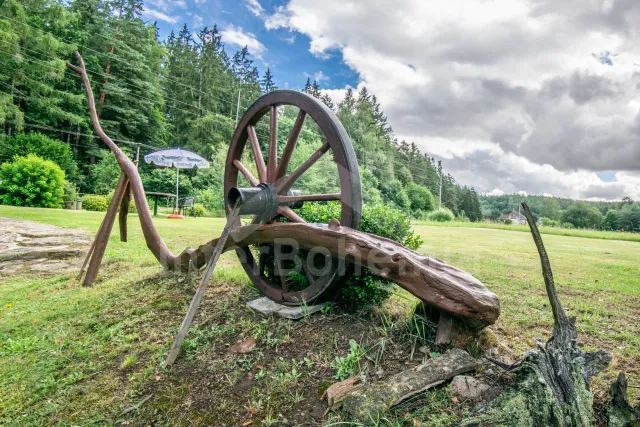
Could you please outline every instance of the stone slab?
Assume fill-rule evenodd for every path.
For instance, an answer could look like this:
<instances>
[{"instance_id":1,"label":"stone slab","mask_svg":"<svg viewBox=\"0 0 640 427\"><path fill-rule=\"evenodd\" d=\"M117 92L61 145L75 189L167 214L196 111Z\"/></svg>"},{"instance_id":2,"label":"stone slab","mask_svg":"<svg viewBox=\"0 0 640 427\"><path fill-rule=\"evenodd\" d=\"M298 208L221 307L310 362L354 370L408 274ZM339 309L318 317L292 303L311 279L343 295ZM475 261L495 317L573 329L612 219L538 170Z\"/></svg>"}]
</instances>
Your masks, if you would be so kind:
<instances>
[{"instance_id":1,"label":"stone slab","mask_svg":"<svg viewBox=\"0 0 640 427\"><path fill-rule=\"evenodd\" d=\"M285 319L297 320L320 311L328 304L324 303L314 305L300 306L286 306L273 301L266 297L262 297L248 302L246 306L251 309L266 316L275 315Z\"/></svg>"}]
</instances>

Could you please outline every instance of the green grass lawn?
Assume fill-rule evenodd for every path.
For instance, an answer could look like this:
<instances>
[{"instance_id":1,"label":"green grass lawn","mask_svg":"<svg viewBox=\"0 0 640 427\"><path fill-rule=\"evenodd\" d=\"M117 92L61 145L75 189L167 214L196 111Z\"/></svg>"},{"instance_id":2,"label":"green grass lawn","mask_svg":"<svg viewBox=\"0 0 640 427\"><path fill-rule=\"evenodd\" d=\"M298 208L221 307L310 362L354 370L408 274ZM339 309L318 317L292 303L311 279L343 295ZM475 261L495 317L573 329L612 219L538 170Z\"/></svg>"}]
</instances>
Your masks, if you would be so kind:
<instances>
[{"instance_id":1,"label":"green grass lawn","mask_svg":"<svg viewBox=\"0 0 640 427\"><path fill-rule=\"evenodd\" d=\"M315 316L299 323L261 318L244 308L244 301L257 296L232 253L224 254L185 345L182 356L171 370L163 369L162 362L184 315L195 285L173 274L165 274L146 247L135 214L129 217L129 243L121 243L115 226L98 282L91 288L83 288L71 275L27 275L0 278L0 425L72 425L115 424L123 420L132 425L240 425L251 420L256 425L275 425L278 420L293 423L309 415L321 420L324 409L318 400L336 373L335 355L348 355L350 338L364 346L368 354L356 366L370 377L381 368L387 374L420 361L411 359L416 341L408 326L415 300L399 291L383 308L365 316L342 313L335 308L336 316ZM608 385L620 369L628 373L631 385L640 386L640 242L543 234L561 297L569 314L577 317L580 344L590 349L604 348L614 356L610 369L595 379L596 400L603 401ZM552 320L533 241L528 233L498 229L420 225L414 226L425 242L418 252L435 256L474 274L501 298L501 319L491 329L497 337L502 358L515 360L534 345L533 337L549 338ZM428 394L418 407L416 401L402 405L389 416L391 425L410 425L411 417L432 425L446 425L465 411L451 402L448 387ZM178 253L188 246L194 247L221 234L223 219L201 218L179 221L157 218L155 223L171 250ZM104 213L0 207L0 217L19 218L96 232ZM229 345L250 336L257 340L256 351L246 355L230 354ZM150 400L138 409L123 414L124 410L150 395ZM639 388L629 389L634 404L640 403ZM324 423L340 420L329 414Z\"/></svg>"}]
</instances>

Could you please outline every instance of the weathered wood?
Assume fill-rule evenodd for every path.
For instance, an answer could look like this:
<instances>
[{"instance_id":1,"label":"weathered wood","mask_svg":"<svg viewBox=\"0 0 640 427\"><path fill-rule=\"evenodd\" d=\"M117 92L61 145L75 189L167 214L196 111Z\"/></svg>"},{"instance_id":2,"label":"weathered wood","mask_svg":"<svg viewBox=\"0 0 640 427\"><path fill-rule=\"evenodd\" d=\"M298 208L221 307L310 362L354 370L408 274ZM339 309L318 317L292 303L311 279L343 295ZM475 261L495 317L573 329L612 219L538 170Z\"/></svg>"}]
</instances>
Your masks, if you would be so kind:
<instances>
[{"instance_id":1,"label":"weathered wood","mask_svg":"<svg viewBox=\"0 0 640 427\"><path fill-rule=\"evenodd\" d=\"M128 226L127 222L128 218L128 213L130 205L131 197L131 192L129 183L127 181L127 184L124 195L121 202L119 210L119 220L120 240L123 242L127 242L128 238Z\"/></svg>"},{"instance_id":2,"label":"weathered wood","mask_svg":"<svg viewBox=\"0 0 640 427\"><path fill-rule=\"evenodd\" d=\"M281 223L262 225L251 225L236 229L231 234L225 245L225 251L244 246L271 243L279 239L290 239L298 244L301 249L311 250L318 247L326 249L334 258L343 258L360 268L367 268L382 277L396 283L422 300L449 313L480 321L486 324L493 324L500 315L500 307L498 297L486 288L481 282L469 274L432 257L419 254L392 240L340 226L335 227L319 224ZM191 259L196 267L202 266L216 244L217 238L194 250L189 250L169 261L167 268L176 269L187 266Z\"/></svg>"},{"instance_id":3,"label":"weathered wood","mask_svg":"<svg viewBox=\"0 0 640 427\"><path fill-rule=\"evenodd\" d=\"M239 204L236 204L233 211L229 215L227 219L227 223L209 259L204 273L194 296L172 347L169 351L165 362L165 366L171 366L175 361L179 353L181 346L194 318L205 291L208 283L212 276L218 260L222 252L222 250L228 238L234 223L238 218Z\"/></svg>"},{"instance_id":4,"label":"weathered wood","mask_svg":"<svg viewBox=\"0 0 640 427\"><path fill-rule=\"evenodd\" d=\"M124 195L128 180L125 174L122 172L120 177L113 196L100 228L94 240L90 254L86 255L90 258L88 265L86 274L83 281L83 286L90 286L96 280L101 263L108 244L109 237L113 228L120 204Z\"/></svg>"},{"instance_id":5,"label":"weathered wood","mask_svg":"<svg viewBox=\"0 0 640 427\"><path fill-rule=\"evenodd\" d=\"M627 399L627 381L624 373L620 372L615 383L613 383L610 389L610 403L605 409L604 417L607 427L631 427L640 425L640 411L632 408Z\"/></svg>"},{"instance_id":6,"label":"weathered wood","mask_svg":"<svg viewBox=\"0 0 640 427\"><path fill-rule=\"evenodd\" d=\"M454 321L452 316L445 312L441 312L438 323L435 341L436 345L446 345L450 344L452 340L453 326Z\"/></svg>"},{"instance_id":7,"label":"weathered wood","mask_svg":"<svg viewBox=\"0 0 640 427\"><path fill-rule=\"evenodd\" d=\"M459 349L453 349L439 357L430 359L421 365L394 375L387 379L372 384L357 386L349 392L333 405L342 406L342 412L347 419L353 421L359 421L369 425L378 420L383 413L393 406L414 395L441 384L457 375L474 370L480 363L463 350Z\"/></svg>"},{"instance_id":8,"label":"weathered wood","mask_svg":"<svg viewBox=\"0 0 640 427\"><path fill-rule=\"evenodd\" d=\"M526 203L522 203L541 262L546 291L551 305L554 321L552 337L545 343L538 342L538 351L530 351L521 363L512 371L516 373L516 383L494 401L480 414L462 422L463 426L493 425L512 426L537 426L580 427L595 426L595 417L593 407L593 396L589 389L589 383L592 376L606 367L610 360L610 356L604 352L585 353L576 346L577 332L575 325L575 318L569 318L561 304L557 293L549 260L536 224Z\"/></svg>"}]
</instances>

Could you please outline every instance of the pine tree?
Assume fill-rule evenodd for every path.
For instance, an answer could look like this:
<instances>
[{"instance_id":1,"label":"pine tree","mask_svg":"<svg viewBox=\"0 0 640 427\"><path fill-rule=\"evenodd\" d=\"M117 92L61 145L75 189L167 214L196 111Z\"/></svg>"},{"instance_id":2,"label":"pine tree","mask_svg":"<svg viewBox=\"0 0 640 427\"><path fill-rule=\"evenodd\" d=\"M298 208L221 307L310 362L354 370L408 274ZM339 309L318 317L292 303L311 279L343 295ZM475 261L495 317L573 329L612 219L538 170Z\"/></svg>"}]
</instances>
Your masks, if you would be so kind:
<instances>
[{"instance_id":1,"label":"pine tree","mask_svg":"<svg viewBox=\"0 0 640 427\"><path fill-rule=\"evenodd\" d=\"M321 98L322 102L328 107L333 110L335 109L335 105L332 100L328 93L324 93Z\"/></svg>"},{"instance_id":2,"label":"pine tree","mask_svg":"<svg viewBox=\"0 0 640 427\"><path fill-rule=\"evenodd\" d=\"M309 93L314 97L319 99L321 95L319 85L316 80L314 80Z\"/></svg>"},{"instance_id":3,"label":"pine tree","mask_svg":"<svg viewBox=\"0 0 640 427\"><path fill-rule=\"evenodd\" d=\"M261 83L262 92L264 93L268 93L272 91L277 89L273 80L273 77L269 67L268 67L265 72L263 78L260 83Z\"/></svg>"},{"instance_id":4,"label":"pine tree","mask_svg":"<svg viewBox=\"0 0 640 427\"><path fill-rule=\"evenodd\" d=\"M311 92L311 82L310 77L307 77L307 79L304 86L303 91L304 92L310 94Z\"/></svg>"}]
</instances>

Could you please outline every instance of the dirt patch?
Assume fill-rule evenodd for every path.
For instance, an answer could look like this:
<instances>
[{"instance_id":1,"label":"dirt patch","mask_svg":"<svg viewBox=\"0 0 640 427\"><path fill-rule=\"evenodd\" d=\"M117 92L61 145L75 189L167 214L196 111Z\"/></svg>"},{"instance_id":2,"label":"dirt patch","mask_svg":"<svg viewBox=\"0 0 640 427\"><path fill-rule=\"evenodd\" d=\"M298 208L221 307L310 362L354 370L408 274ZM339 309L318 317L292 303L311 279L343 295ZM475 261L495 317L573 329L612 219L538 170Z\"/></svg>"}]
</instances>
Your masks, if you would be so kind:
<instances>
[{"instance_id":1,"label":"dirt patch","mask_svg":"<svg viewBox=\"0 0 640 427\"><path fill-rule=\"evenodd\" d=\"M327 404L325 392L330 385L339 381L336 357L348 357L354 341L364 352L355 363L355 374L361 373L365 381L375 381L421 363L429 354L420 343L415 343L406 337L401 326L394 330L383 327L378 316L359 317L337 311L315 315L299 321L263 317L246 308L244 303L255 297L255 290L245 287L231 289L222 294L219 289L206 295L195 323L185 341L181 355L163 380L149 384L143 394L154 393L152 408L159 411L154 414L142 412L138 421L160 420L171 411L169 417L180 424L225 426L260 425L279 420L282 425L309 426L322 424L327 415ZM236 352L238 343L255 340L255 347L244 353ZM178 422L174 411L178 408L185 412ZM350 375L346 366L344 375Z\"/></svg>"}]
</instances>

